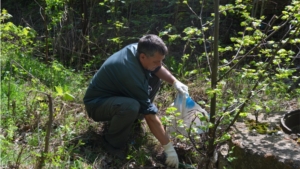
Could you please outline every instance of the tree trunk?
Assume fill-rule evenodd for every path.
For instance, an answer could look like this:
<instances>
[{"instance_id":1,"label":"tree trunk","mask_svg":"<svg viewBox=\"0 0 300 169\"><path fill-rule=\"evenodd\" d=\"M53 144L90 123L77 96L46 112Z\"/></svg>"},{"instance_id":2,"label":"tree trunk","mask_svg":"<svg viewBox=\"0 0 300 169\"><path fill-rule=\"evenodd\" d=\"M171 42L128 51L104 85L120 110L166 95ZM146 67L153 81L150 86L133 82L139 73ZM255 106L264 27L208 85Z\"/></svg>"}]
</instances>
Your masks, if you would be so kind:
<instances>
[{"instance_id":1,"label":"tree trunk","mask_svg":"<svg viewBox=\"0 0 300 169\"><path fill-rule=\"evenodd\" d=\"M218 50L219 30L219 0L214 0L214 12L215 16L214 29L214 36L213 53L214 53L212 61L212 67L211 82L211 86L212 90L216 89L218 77L218 73L219 55ZM214 153L215 145L214 147L215 133L215 129L217 126L215 125L214 127L209 129L209 134L210 138L208 148L208 157L209 159L213 157ZM217 96L215 93L211 99L210 110L210 122L213 124L215 124L216 104L216 100ZM206 167L207 169L212 165L207 164ZM212 160L208 160L208 163L212 162L210 161Z\"/></svg>"}]
</instances>

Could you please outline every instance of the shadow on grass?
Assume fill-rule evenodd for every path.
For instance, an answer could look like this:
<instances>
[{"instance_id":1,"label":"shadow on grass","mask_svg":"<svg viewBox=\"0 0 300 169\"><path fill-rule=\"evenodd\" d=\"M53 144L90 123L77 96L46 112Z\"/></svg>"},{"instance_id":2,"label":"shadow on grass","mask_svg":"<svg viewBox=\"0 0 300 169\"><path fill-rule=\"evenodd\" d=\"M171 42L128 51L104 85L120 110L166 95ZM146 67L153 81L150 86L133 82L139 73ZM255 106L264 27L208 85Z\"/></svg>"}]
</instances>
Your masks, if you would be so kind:
<instances>
[{"instance_id":1,"label":"shadow on grass","mask_svg":"<svg viewBox=\"0 0 300 169\"><path fill-rule=\"evenodd\" d=\"M80 134L74 139L69 143L68 148L70 152L71 157L70 161L76 163L76 161L80 161L84 163L85 163L84 167L91 168L119 168L119 166L127 162L125 161L121 161L117 159L115 159L104 150L102 146L103 146L101 137L103 136L103 128L106 126L100 124L100 130L98 131L91 127L89 128L84 132Z\"/></svg>"},{"instance_id":2,"label":"shadow on grass","mask_svg":"<svg viewBox=\"0 0 300 169\"><path fill-rule=\"evenodd\" d=\"M128 159L122 160L115 158L104 150L101 137L104 135L104 130L108 129L108 124L104 123L100 123L99 127L95 128L91 127L79 135L69 143L68 148L71 155L71 160L74 164L78 161L85 163L82 167L89 168L144 168L150 169L161 168L154 165L162 162L161 156L156 156L158 152L155 152L153 143L151 144L148 143L149 139L149 135L144 133L140 133L141 131L134 129L136 131L132 132L128 141Z\"/></svg>"}]
</instances>

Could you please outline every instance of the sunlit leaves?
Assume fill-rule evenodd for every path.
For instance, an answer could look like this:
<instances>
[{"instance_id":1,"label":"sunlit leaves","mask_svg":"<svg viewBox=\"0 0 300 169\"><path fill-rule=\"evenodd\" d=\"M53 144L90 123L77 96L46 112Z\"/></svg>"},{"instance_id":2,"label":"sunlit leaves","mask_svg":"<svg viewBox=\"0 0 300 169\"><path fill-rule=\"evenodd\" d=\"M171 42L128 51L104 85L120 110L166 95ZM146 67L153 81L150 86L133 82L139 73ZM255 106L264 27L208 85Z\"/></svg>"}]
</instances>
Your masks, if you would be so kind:
<instances>
[{"instance_id":1,"label":"sunlit leaves","mask_svg":"<svg viewBox=\"0 0 300 169\"><path fill-rule=\"evenodd\" d=\"M189 72L189 76L194 75L198 73L198 71L199 70L195 69Z\"/></svg>"},{"instance_id":2,"label":"sunlit leaves","mask_svg":"<svg viewBox=\"0 0 300 169\"><path fill-rule=\"evenodd\" d=\"M230 139L231 137L232 136L228 133L224 133L221 137L216 140L214 144L220 143Z\"/></svg>"},{"instance_id":3,"label":"sunlit leaves","mask_svg":"<svg viewBox=\"0 0 300 169\"><path fill-rule=\"evenodd\" d=\"M250 69L242 68L243 70L242 74L242 78L259 79L258 78L258 74L256 70L254 69Z\"/></svg>"},{"instance_id":4,"label":"sunlit leaves","mask_svg":"<svg viewBox=\"0 0 300 169\"><path fill-rule=\"evenodd\" d=\"M291 44L295 44L300 43L300 39L298 38L294 38L296 39L291 39L290 42Z\"/></svg>"},{"instance_id":5,"label":"sunlit leaves","mask_svg":"<svg viewBox=\"0 0 300 169\"><path fill-rule=\"evenodd\" d=\"M254 109L257 111L264 109L262 107L258 105L254 105Z\"/></svg>"},{"instance_id":6,"label":"sunlit leaves","mask_svg":"<svg viewBox=\"0 0 300 169\"><path fill-rule=\"evenodd\" d=\"M265 34L263 33L258 29L256 29L253 34L255 40L259 40L265 37Z\"/></svg>"},{"instance_id":7,"label":"sunlit leaves","mask_svg":"<svg viewBox=\"0 0 300 169\"><path fill-rule=\"evenodd\" d=\"M233 51L233 48L230 46L226 46L225 48L221 47L218 48L219 52Z\"/></svg>"},{"instance_id":8,"label":"sunlit leaves","mask_svg":"<svg viewBox=\"0 0 300 169\"><path fill-rule=\"evenodd\" d=\"M7 19L9 19L13 16L12 15L8 13L6 9L2 9L0 17L0 19L2 22Z\"/></svg>"},{"instance_id":9,"label":"sunlit leaves","mask_svg":"<svg viewBox=\"0 0 300 169\"><path fill-rule=\"evenodd\" d=\"M58 86L55 86L55 88L58 96L59 95L63 95L63 91L62 87Z\"/></svg>"},{"instance_id":10,"label":"sunlit leaves","mask_svg":"<svg viewBox=\"0 0 300 169\"><path fill-rule=\"evenodd\" d=\"M243 118L248 116L249 113L245 112L241 112L239 116Z\"/></svg>"},{"instance_id":11,"label":"sunlit leaves","mask_svg":"<svg viewBox=\"0 0 300 169\"><path fill-rule=\"evenodd\" d=\"M281 49L276 53L280 55L278 56L282 56L283 57L287 55L287 51L285 49Z\"/></svg>"},{"instance_id":12,"label":"sunlit leaves","mask_svg":"<svg viewBox=\"0 0 300 169\"><path fill-rule=\"evenodd\" d=\"M34 39L36 34L35 30L34 30L29 27L16 26L14 23L5 20L11 18L11 14L10 16L5 9L3 9L1 14L1 18L3 22L0 26L1 34L1 49L2 59L8 58L11 56L9 55L14 55L19 53L23 54L23 55L31 52L32 50Z\"/></svg>"},{"instance_id":13,"label":"sunlit leaves","mask_svg":"<svg viewBox=\"0 0 300 169\"><path fill-rule=\"evenodd\" d=\"M64 15L64 13L63 8L66 2L65 0L46 0L46 3L45 12L48 16L47 17L51 18L51 22L49 26L48 24L48 30L52 29L50 25L55 26L57 26L57 22L58 23L63 19Z\"/></svg>"},{"instance_id":14,"label":"sunlit leaves","mask_svg":"<svg viewBox=\"0 0 300 169\"><path fill-rule=\"evenodd\" d=\"M122 41L120 37L116 37L108 39L108 41L111 41L118 44L121 43L122 43Z\"/></svg>"},{"instance_id":15,"label":"sunlit leaves","mask_svg":"<svg viewBox=\"0 0 300 169\"><path fill-rule=\"evenodd\" d=\"M63 100L68 101L73 101L75 98L73 95L68 92L70 91L64 91L64 89L60 86L55 86L56 91L56 95L59 96L61 96Z\"/></svg>"},{"instance_id":16,"label":"sunlit leaves","mask_svg":"<svg viewBox=\"0 0 300 169\"><path fill-rule=\"evenodd\" d=\"M246 30L248 31L252 31L255 30L251 27L246 27Z\"/></svg>"},{"instance_id":17,"label":"sunlit leaves","mask_svg":"<svg viewBox=\"0 0 300 169\"><path fill-rule=\"evenodd\" d=\"M183 32L188 36L183 38L185 40L187 40L187 38L190 38L196 35L197 36L199 36L201 34L201 30L197 28L193 27L188 27L184 29Z\"/></svg>"},{"instance_id":18,"label":"sunlit leaves","mask_svg":"<svg viewBox=\"0 0 300 169\"><path fill-rule=\"evenodd\" d=\"M226 4L225 6L221 5L219 7L219 12L225 16L227 15L227 12L234 13L235 11L234 10L235 8L236 7L231 4Z\"/></svg>"},{"instance_id":19,"label":"sunlit leaves","mask_svg":"<svg viewBox=\"0 0 300 169\"><path fill-rule=\"evenodd\" d=\"M254 28L258 28L259 25L260 27L260 22L254 21L253 20L252 25Z\"/></svg>"},{"instance_id":20,"label":"sunlit leaves","mask_svg":"<svg viewBox=\"0 0 300 169\"><path fill-rule=\"evenodd\" d=\"M299 21L297 22L300 22L300 14L295 14L295 18Z\"/></svg>"},{"instance_id":21,"label":"sunlit leaves","mask_svg":"<svg viewBox=\"0 0 300 169\"><path fill-rule=\"evenodd\" d=\"M292 76L292 73L296 70L287 69L279 68L278 67L277 72L279 72L274 75L279 79L290 78L288 77Z\"/></svg>"},{"instance_id":22,"label":"sunlit leaves","mask_svg":"<svg viewBox=\"0 0 300 169\"><path fill-rule=\"evenodd\" d=\"M209 98L212 98L215 94L220 95L222 94L222 90L220 89L209 89L206 91L206 95L207 94Z\"/></svg>"}]
</instances>

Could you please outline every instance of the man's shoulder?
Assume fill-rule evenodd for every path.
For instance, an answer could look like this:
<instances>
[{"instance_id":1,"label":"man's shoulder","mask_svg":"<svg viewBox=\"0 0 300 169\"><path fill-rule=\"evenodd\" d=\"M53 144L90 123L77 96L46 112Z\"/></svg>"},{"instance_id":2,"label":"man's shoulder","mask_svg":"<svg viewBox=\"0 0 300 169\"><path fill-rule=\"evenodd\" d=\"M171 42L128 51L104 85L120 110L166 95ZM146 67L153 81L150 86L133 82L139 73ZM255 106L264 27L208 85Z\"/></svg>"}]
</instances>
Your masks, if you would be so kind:
<instances>
[{"instance_id":1,"label":"man's shoulder","mask_svg":"<svg viewBox=\"0 0 300 169\"><path fill-rule=\"evenodd\" d=\"M131 44L126 46L119 51L115 53L107 59L104 65L107 69L109 67L113 68L117 68L119 72L122 69L126 69L127 71L132 69L136 69L139 65L138 63L138 59L136 58L137 50L137 43L133 44Z\"/></svg>"},{"instance_id":2,"label":"man's shoulder","mask_svg":"<svg viewBox=\"0 0 300 169\"><path fill-rule=\"evenodd\" d=\"M124 48L135 48L136 50L138 43L133 43L128 45Z\"/></svg>"},{"instance_id":3,"label":"man's shoulder","mask_svg":"<svg viewBox=\"0 0 300 169\"><path fill-rule=\"evenodd\" d=\"M126 50L129 50L131 53L135 55L137 51L137 45L139 44L136 43L132 43L134 44L130 44L123 48Z\"/></svg>"},{"instance_id":4,"label":"man's shoulder","mask_svg":"<svg viewBox=\"0 0 300 169\"><path fill-rule=\"evenodd\" d=\"M129 56L135 56L137 52L137 43L132 43L134 44L130 44L124 47L120 50L111 56L116 57L118 57L120 60L120 57L124 57L125 58Z\"/></svg>"}]
</instances>

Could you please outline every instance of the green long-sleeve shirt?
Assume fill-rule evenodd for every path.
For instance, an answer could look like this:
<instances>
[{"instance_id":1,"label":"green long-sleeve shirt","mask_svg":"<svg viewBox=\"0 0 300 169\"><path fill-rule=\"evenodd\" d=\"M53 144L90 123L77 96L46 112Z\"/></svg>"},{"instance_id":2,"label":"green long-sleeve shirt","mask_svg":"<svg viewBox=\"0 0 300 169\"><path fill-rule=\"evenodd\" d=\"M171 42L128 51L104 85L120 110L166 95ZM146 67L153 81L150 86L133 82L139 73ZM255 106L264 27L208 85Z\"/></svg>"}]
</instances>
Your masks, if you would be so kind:
<instances>
[{"instance_id":1,"label":"green long-sleeve shirt","mask_svg":"<svg viewBox=\"0 0 300 169\"><path fill-rule=\"evenodd\" d=\"M91 81L88 87L85 95L83 100L86 106L89 107L88 111L99 105L107 98L115 96L120 96L132 98L136 100L140 103L140 113L145 114L155 114L158 110L156 106L152 104L149 98L149 92L148 81L151 72L143 68L138 58L137 53L137 43L127 46L115 53L106 60L94 76Z\"/></svg>"}]
</instances>

